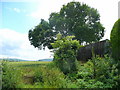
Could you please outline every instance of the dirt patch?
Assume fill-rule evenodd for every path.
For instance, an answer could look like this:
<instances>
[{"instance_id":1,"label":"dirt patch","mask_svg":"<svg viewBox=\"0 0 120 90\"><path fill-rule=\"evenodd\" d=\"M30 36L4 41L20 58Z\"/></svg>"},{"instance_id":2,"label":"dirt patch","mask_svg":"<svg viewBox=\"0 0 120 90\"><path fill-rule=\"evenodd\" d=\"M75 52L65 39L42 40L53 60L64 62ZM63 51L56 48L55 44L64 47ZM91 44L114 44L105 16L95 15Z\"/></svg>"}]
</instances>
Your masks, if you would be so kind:
<instances>
[{"instance_id":1,"label":"dirt patch","mask_svg":"<svg viewBox=\"0 0 120 90\"><path fill-rule=\"evenodd\" d=\"M25 75L27 76L23 76L24 82L26 84L33 84L34 83L33 80L34 77L30 75Z\"/></svg>"}]
</instances>

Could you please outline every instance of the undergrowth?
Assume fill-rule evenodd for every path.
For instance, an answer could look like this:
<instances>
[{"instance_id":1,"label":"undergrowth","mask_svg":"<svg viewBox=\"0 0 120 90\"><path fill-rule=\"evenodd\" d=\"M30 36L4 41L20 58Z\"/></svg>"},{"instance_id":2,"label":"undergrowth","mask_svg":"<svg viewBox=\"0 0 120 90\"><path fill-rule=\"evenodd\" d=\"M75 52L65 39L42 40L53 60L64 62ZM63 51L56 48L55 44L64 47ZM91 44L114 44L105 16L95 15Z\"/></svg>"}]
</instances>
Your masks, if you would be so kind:
<instances>
[{"instance_id":1,"label":"undergrowth","mask_svg":"<svg viewBox=\"0 0 120 90\"><path fill-rule=\"evenodd\" d=\"M28 66L18 67L10 64L10 62L3 61L2 64L2 83L2 87L3 89L14 88L119 88L120 84L120 75L118 71L118 67L119 63L114 63L114 60L109 57L105 56L104 58L96 57L83 64L84 63L77 62L77 71L75 72L71 72L67 74L65 74L58 68L54 62L49 63L44 65L27 67Z\"/></svg>"}]
</instances>

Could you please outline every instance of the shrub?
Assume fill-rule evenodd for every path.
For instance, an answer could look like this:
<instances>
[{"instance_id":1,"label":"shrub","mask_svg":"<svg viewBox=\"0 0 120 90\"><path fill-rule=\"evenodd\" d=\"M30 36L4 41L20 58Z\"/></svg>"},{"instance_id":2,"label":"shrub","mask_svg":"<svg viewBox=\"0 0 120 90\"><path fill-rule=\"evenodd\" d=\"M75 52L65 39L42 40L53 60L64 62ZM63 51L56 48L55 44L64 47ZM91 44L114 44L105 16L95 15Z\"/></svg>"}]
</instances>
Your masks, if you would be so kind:
<instances>
[{"instance_id":1,"label":"shrub","mask_svg":"<svg viewBox=\"0 0 120 90\"><path fill-rule=\"evenodd\" d=\"M40 68L38 69L40 70L36 70L35 75L36 76L34 76L36 81L40 83L42 84L40 85L44 88L61 88L66 87L66 84L65 75L61 72L60 71L58 68L53 67L53 68L49 65L47 66L44 67L44 66ZM52 64L51 64L52 66L54 65Z\"/></svg>"},{"instance_id":2,"label":"shrub","mask_svg":"<svg viewBox=\"0 0 120 90\"><path fill-rule=\"evenodd\" d=\"M110 88L117 87L118 85L119 78L118 74L118 70L117 67L116 69L117 65L112 63L115 62L109 57L105 56L105 58L95 57L91 60L89 60L86 64L85 62L84 66L81 66L77 75L77 85L81 88Z\"/></svg>"},{"instance_id":3,"label":"shrub","mask_svg":"<svg viewBox=\"0 0 120 90\"><path fill-rule=\"evenodd\" d=\"M54 48L53 53L54 51L54 62L56 63L57 67L59 67L60 68L62 72L66 74L71 72L76 71L77 67L76 69L76 59L77 61L76 57L78 48L80 47L79 42L80 41L75 40L71 40L75 37L73 36L69 36L62 38L62 35L60 34L57 35L57 40L53 43L51 43L52 47Z\"/></svg>"},{"instance_id":4,"label":"shrub","mask_svg":"<svg viewBox=\"0 0 120 90\"><path fill-rule=\"evenodd\" d=\"M119 57L120 53L120 19L118 19L115 23L112 29L110 37L111 44L112 50L112 57L117 60L120 60L120 55Z\"/></svg>"},{"instance_id":5,"label":"shrub","mask_svg":"<svg viewBox=\"0 0 120 90\"><path fill-rule=\"evenodd\" d=\"M11 66L11 64L10 66L8 61L3 61L2 64L2 89L6 89L13 88L13 89L18 87L21 82L21 78L20 80L21 76L21 72L17 69L16 68Z\"/></svg>"}]
</instances>

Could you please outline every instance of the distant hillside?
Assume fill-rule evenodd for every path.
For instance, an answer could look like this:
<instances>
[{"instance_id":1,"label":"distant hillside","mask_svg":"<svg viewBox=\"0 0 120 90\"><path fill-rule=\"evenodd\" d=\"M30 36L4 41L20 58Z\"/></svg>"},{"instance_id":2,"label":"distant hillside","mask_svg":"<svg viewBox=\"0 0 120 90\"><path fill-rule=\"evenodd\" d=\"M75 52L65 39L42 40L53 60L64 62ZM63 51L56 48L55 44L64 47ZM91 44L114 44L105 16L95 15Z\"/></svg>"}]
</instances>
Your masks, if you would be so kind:
<instances>
[{"instance_id":1,"label":"distant hillside","mask_svg":"<svg viewBox=\"0 0 120 90\"><path fill-rule=\"evenodd\" d=\"M41 59L37 61L52 61L54 59L52 58L50 59Z\"/></svg>"},{"instance_id":2,"label":"distant hillside","mask_svg":"<svg viewBox=\"0 0 120 90\"><path fill-rule=\"evenodd\" d=\"M32 60L26 60L14 58L0 58L0 60L4 60L11 61L34 61ZM54 59L52 58L50 59L40 59L36 61L52 61Z\"/></svg>"},{"instance_id":3,"label":"distant hillside","mask_svg":"<svg viewBox=\"0 0 120 90\"><path fill-rule=\"evenodd\" d=\"M27 61L29 60L25 60L14 58L0 58L0 60L4 60L11 61Z\"/></svg>"}]
</instances>

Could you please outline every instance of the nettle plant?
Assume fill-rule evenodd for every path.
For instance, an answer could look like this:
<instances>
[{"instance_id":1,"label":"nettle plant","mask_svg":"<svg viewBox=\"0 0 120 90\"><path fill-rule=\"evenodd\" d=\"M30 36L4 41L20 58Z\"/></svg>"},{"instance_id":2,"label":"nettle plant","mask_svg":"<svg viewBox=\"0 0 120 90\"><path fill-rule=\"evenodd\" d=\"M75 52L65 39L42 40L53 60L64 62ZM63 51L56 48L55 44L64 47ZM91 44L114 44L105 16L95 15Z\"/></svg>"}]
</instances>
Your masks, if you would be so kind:
<instances>
[{"instance_id":1,"label":"nettle plant","mask_svg":"<svg viewBox=\"0 0 120 90\"><path fill-rule=\"evenodd\" d=\"M52 47L54 48L53 53L54 51L54 62L56 63L57 67L59 67L61 71L65 74L72 72L77 70L76 65L76 60L77 60L76 58L77 52L80 46L79 41L75 40L72 39L76 36L70 36L62 37L62 36L61 34L57 34L57 40L53 43L51 43Z\"/></svg>"}]
</instances>

